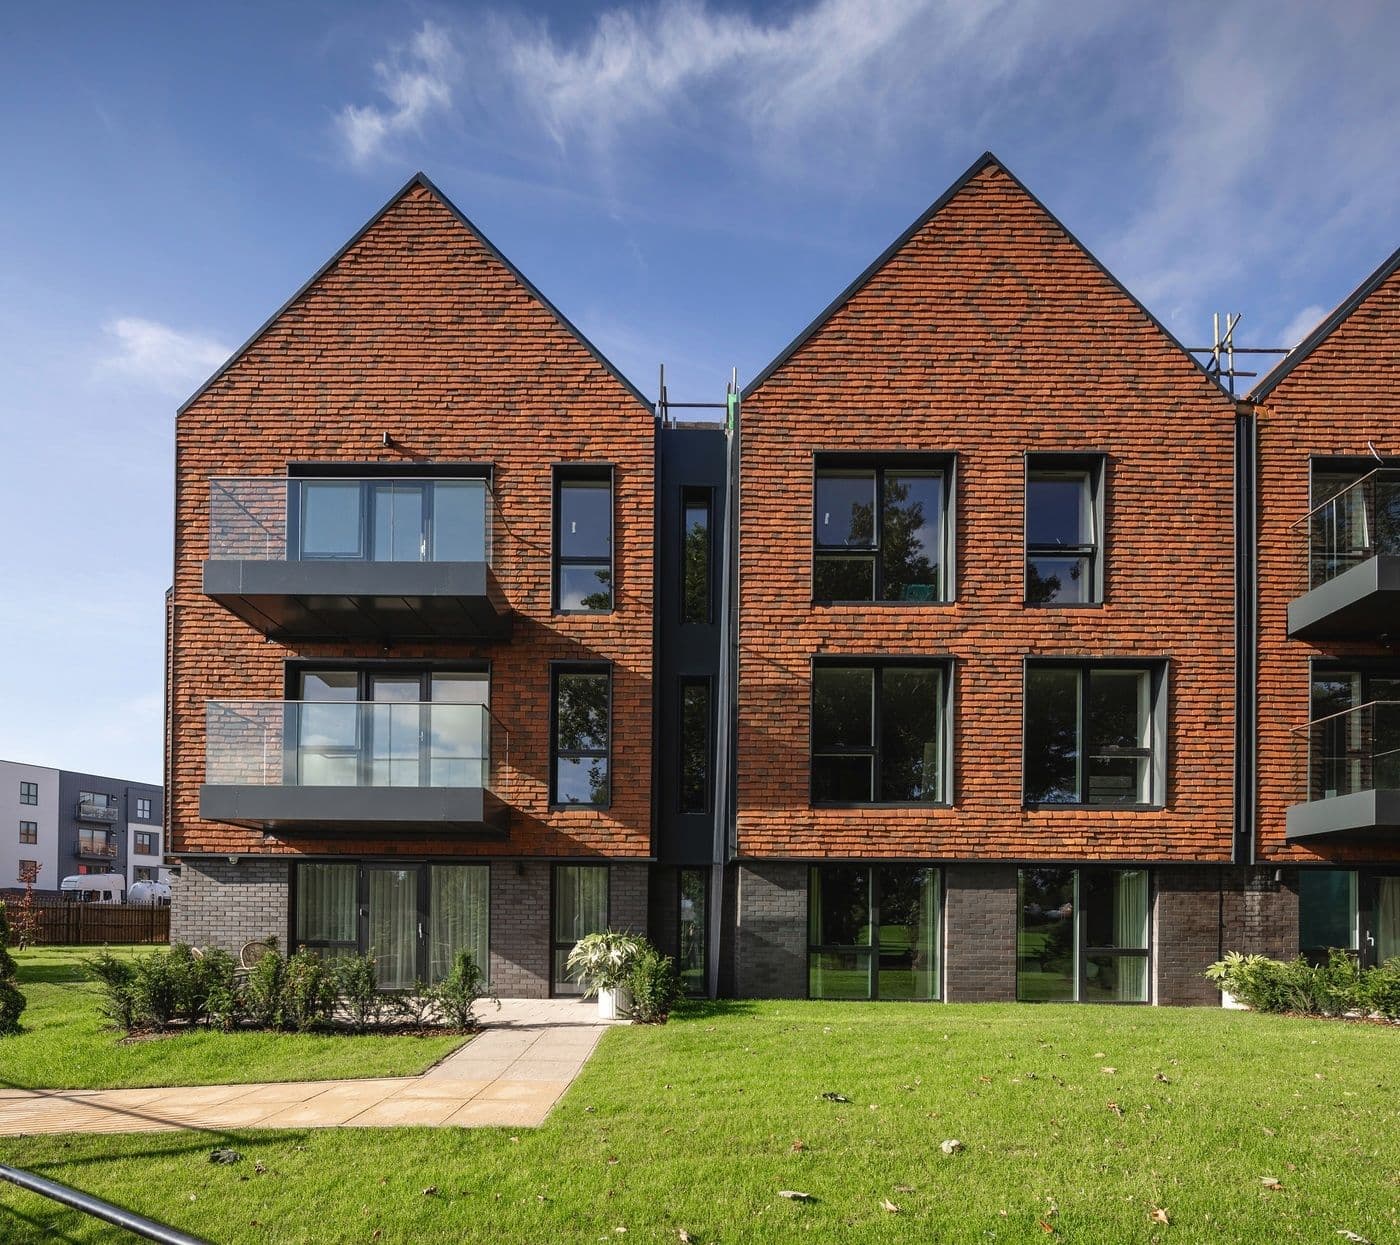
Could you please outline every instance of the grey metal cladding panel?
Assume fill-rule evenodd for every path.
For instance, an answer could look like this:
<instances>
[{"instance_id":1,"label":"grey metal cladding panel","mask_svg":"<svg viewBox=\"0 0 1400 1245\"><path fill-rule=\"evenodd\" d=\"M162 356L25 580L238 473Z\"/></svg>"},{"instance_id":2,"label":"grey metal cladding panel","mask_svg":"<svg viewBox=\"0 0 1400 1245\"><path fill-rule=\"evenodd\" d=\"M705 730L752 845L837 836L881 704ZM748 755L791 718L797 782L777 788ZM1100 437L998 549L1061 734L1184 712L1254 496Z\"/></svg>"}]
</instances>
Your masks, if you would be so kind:
<instances>
[{"instance_id":1,"label":"grey metal cladding panel","mask_svg":"<svg viewBox=\"0 0 1400 1245\"><path fill-rule=\"evenodd\" d=\"M407 787L293 786L203 785L200 790L200 815L202 819L263 828L365 830L460 829L497 834L506 831L508 810L494 794L480 787L429 788Z\"/></svg>"},{"instance_id":2,"label":"grey metal cladding panel","mask_svg":"<svg viewBox=\"0 0 1400 1245\"><path fill-rule=\"evenodd\" d=\"M1286 838L1291 841L1338 835L1367 839L1378 833L1385 836L1390 832L1400 831L1400 790L1382 789L1360 792L1292 805L1286 812Z\"/></svg>"},{"instance_id":3,"label":"grey metal cladding panel","mask_svg":"<svg viewBox=\"0 0 1400 1245\"><path fill-rule=\"evenodd\" d=\"M1288 634L1294 638L1349 637L1374 637L1400 629L1400 555L1378 555L1348 570L1291 602L1288 607Z\"/></svg>"}]
</instances>

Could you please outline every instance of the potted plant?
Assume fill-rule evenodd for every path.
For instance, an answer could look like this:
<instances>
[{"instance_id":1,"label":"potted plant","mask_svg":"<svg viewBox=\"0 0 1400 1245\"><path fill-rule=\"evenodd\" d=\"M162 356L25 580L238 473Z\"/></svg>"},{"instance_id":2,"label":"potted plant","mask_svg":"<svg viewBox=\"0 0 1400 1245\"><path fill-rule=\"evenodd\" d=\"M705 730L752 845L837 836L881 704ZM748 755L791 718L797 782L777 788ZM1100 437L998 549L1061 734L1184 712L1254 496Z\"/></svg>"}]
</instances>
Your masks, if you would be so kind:
<instances>
[{"instance_id":1,"label":"potted plant","mask_svg":"<svg viewBox=\"0 0 1400 1245\"><path fill-rule=\"evenodd\" d=\"M575 944L567 959L567 970L585 986L585 997L598 996L600 1020L616 1020L630 1009L631 1001L627 981L641 947L640 940L629 934L615 931L587 934Z\"/></svg>"}]
</instances>

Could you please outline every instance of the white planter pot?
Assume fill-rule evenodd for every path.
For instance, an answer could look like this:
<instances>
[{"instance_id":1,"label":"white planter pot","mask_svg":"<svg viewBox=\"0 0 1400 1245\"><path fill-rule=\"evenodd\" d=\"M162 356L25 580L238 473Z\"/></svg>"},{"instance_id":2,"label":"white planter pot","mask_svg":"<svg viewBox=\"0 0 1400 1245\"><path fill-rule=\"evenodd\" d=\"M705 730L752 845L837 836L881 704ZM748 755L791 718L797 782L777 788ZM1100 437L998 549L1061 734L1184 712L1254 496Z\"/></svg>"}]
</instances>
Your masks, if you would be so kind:
<instances>
[{"instance_id":1,"label":"white planter pot","mask_svg":"<svg viewBox=\"0 0 1400 1245\"><path fill-rule=\"evenodd\" d=\"M630 991L624 986L614 988L600 988L598 993L599 1015L600 1020L616 1020L624 1018L631 1008L632 1002Z\"/></svg>"},{"instance_id":2,"label":"white planter pot","mask_svg":"<svg viewBox=\"0 0 1400 1245\"><path fill-rule=\"evenodd\" d=\"M1225 1009L1238 1010L1249 1010L1248 1005L1237 1000L1227 991L1222 991L1222 1005Z\"/></svg>"}]
</instances>

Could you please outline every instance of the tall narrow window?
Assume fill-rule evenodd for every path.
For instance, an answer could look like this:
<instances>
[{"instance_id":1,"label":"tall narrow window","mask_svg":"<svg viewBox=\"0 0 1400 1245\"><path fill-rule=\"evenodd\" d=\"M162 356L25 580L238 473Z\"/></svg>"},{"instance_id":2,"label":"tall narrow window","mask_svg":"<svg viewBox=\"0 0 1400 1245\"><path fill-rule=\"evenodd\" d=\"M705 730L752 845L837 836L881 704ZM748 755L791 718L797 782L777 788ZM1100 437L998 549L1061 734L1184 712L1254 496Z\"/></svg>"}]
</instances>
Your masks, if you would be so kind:
<instances>
[{"instance_id":1,"label":"tall narrow window","mask_svg":"<svg viewBox=\"0 0 1400 1245\"><path fill-rule=\"evenodd\" d=\"M682 622L688 624L705 624L712 620L712 585L711 490L699 488L685 488L682 495L683 530L682 537Z\"/></svg>"},{"instance_id":2,"label":"tall narrow window","mask_svg":"<svg viewBox=\"0 0 1400 1245\"><path fill-rule=\"evenodd\" d=\"M606 807L610 802L610 671L604 667L557 667L554 676L553 714L554 718L554 759L552 781L552 803L559 806Z\"/></svg>"},{"instance_id":3,"label":"tall narrow window","mask_svg":"<svg viewBox=\"0 0 1400 1245\"><path fill-rule=\"evenodd\" d=\"M709 799L712 747L711 732L710 679L686 677L680 681L680 730L679 735L680 757L680 812L702 814L709 810Z\"/></svg>"},{"instance_id":4,"label":"tall narrow window","mask_svg":"<svg viewBox=\"0 0 1400 1245\"><path fill-rule=\"evenodd\" d=\"M706 946L708 903L708 871L700 869L680 869L678 873L679 896L678 917L678 945L677 968L684 991L691 995L705 994L707 985L707 963Z\"/></svg>"},{"instance_id":5,"label":"tall narrow window","mask_svg":"<svg viewBox=\"0 0 1400 1245\"><path fill-rule=\"evenodd\" d=\"M358 868L353 862L322 863L296 864L296 943L330 957L356 954L359 946L358 923Z\"/></svg>"},{"instance_id":6,"label":"tall narrow window","mask_svg":"<svg viewBox=\"0 0 1400 1245\"><path fill-rule=\"evenodd\" d=\"M605 866L556 865L554 869L553 944L553 988L556 995L579 994L584 990L582 985L566 968L569 952L578 940L587 934L605 932L609 921L609 869Z\"/></svg>"},{"instance_id":7,"label":"tall narrow window","mask_svg":"<svg viewBox=\"0 0 1400 1245\"><path fill-rule=\"evenodd\" d=\"M38 783L22 781L19 784L19 802L24 805L38 805Z\"/></svg>"},{"instance_id":8,"label":"tall narrow window","mask_svg":"<svg viewBox=\"0 0 1400 1245\"><path fill-rule=\"evenodd\" d=\"M612 485L610 473L561 468L555 476L555 608L561 612L588 613L607 612L613 610L613 540Z\"/></svg>"},{"instance_id":9,"label":"tall narrow window","mask_svg":"<svg viewBox=\"0 0 1400 1245\"><path fill-rule=\"evenodd\" d=\"M818 664L813 671L811 787L812 802L820 804L925 803L943 801L945 668L897 662Z\"/></svg>"},{"instance_id":10,"label":"tall narrow window","mask_svg":"<svg viewBox=\"0 0 1400 1245\"><path fill-rule=\"evenodd\" d=\"M1148 998L1149 888L1146 870L1128 869L1023 868L1019 875L1017 998L1023 1001L1146 1002Z\"/></svg>"},{"instance_id":11,"label":"tall narrow window","mask_svg":"<svg viewBox=\"0 0 1400 1245\"><path fill-rule=\"evenodd\" d=\"M150 820L152 815L152 799L145 797L137 797L135 801L136 811L136 818L139 820Z\"/></svg>"},{"instance_id":12,"label":"tall narrow window","mask_svg":"<svg viewBox=\"0 0 1400 1245\"><path fill-rule=\"evenodd\" d=\"M1028 804L1159 806L1164 800L1164 774L1162 673L1159 668L1036 662L1027 665L1025 686L1024 797Z\"/></svg>"},{"instance_id":13,"label":"tall narrow window","mask_svg":"<svg viewBox=\"0 0 1400 1245\"><path fill-rule=\"evenodd\" d=\"M1092 604L1103 600L1100 543L1102 508L1100 498L1101 464L1098 459L1075 459L1052 455L1032 455L1028 460L1026 480L1026 601L1030 606Z\"/></svg>"},{"instance_id":14,"label":"tall narrow window","mask_svg":"<svg viewBox=\"0 0 1400 1245\"><path fill-rule=\"evenodd\" d=\"M938 997L939 870L915 866L845 864L812 867L809 874L809 997L832 998L928 1000Z\"/></svg>"},{"instance_id":15,"label":"tall narrow window","mask_svg":"<svg viewBox=\"0 0 1400 1245\"><path fill-rule=\"evenodd\" d=\"M19 844L36 845L38 841L38 827L37 822L21 820L19 824Z\"/></svg>"}]
</instances>

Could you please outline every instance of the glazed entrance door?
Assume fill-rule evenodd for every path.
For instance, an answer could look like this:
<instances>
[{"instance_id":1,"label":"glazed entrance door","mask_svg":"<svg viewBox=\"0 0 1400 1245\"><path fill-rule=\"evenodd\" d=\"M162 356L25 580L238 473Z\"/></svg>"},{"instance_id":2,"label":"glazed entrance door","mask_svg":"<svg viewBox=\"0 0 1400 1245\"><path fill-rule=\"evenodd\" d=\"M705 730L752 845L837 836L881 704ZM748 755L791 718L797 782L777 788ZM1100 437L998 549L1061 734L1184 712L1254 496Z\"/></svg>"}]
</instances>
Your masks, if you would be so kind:
<instances>
[{"instance_id":1,"label":"glazed entrance door","mask_svg":"<svg viewBox=\"0 0 1400 1245\"><path fill-rule=\"evenodd\" d=\"M1373 873L1368 880L1366 909L1363 921L1363 956L1366 962L1376 964L1400 956L1400 872L1394 873Z\"/></svg>"},{"instance_id":2,"label":"glazed entrance door","mask_svg":"<svg viewBox=\"0 0 1400 1245\"><path fill-rule=\"evenodd\" d=\"M419 867L399 868L374 865L366 868L367 927L365 938L367 952L375 956L378 986L382 989L411 989L419 975L420 949L424 931L419 905Z\"/></svg>"}]
</instances>

